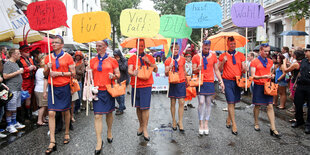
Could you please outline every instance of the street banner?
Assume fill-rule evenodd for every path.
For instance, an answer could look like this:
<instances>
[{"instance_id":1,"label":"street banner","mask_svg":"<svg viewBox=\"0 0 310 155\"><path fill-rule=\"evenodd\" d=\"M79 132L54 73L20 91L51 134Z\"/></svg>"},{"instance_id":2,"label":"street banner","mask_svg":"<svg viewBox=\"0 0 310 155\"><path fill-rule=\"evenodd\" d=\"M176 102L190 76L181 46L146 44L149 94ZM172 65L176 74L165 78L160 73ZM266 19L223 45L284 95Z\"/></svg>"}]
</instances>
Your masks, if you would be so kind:
<instances>
[{"instance_id":1,"label":"street banner","mask_svg":"<svg viewBox=\"0 0 310 155\"><path fill-rule=\"evenodd\" d=\"M231 11L231 15L232 21L236 26L241 27L251 27L264 26L265 15L264 12L264 8L260 5L256 3L236 3L232 6Z\"/></svg>"},{"instance_id":2,"label":"street banner","mask_svg":"<svg viewBox=\"0 0 310 155\"><path fill-rule=\"evenodd\" d=\"M63 2L58 0L52 0L48 1L41 1L30 3L27 8L27 15L31 29L41 31L51 30L57 28L61 26L64 26L69 27L66 22L67 20L67 13L66 8Z\"/></svg>"},{"instance_id":3,"label":"street banner","mask_svg":"<svg viewBox=\"0 0 310 155\"><path fill-rule=\"evenodd\" d=\"M186 21L184 16L176 15L164 15L160 17L160 29L159 34L160 34L166 38L190 38L192 32L192 28L186 25Z\"/></svg>"},{"instance_id":4,"label":"street banner","mask_svg":"<svg viewBox=\"0 0 310 155\"><path fill-rule=\"evenodd\" d=\"M74 15L72 19L72 27L73 37L74 41L81 43L87 43L95 41L103 40L107 38L110 39L111 29L111 24L110 17L108 13L104 11L96 11L98 12L93 12L78 14Z\"/></svg>"},{"instance_id":5,"label":"street banner","mask_svg":"<svg viewBox=\"0 0 310 155\"><path fill-rule=\"evenodd\" d=\"M194 2L187 4L185 10L185 15L186 21L188 26L192 28L209 28L214 26L217 25L221 27L222 27L221 23L222 19L222 9L220 5L218 3L214 2Z\"/></svg>"},{"instance_id":6,"label":"street banner","mask_svg":"<svg viewBox=\"0 0 310 155\"><path fill-rule=\"evenodd\" d=\"M126 9L121 12L120 19L120 26L122 35L129 37L135 37L139 38L143 37L146 38L150 38L155 36L158 34L160 27L160 20L159 15L157 12L149 10L130 9Z\"/></svg>"}]
</instances>

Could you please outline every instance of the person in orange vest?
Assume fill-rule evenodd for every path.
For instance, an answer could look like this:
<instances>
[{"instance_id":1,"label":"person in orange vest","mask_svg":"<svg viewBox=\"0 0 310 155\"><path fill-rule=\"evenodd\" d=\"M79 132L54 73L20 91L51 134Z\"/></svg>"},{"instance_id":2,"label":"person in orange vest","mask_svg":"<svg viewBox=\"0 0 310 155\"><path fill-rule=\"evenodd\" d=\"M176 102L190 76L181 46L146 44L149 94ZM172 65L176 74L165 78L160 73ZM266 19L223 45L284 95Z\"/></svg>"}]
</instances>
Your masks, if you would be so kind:
<instances>
[{"instance_id":1,"label":"person in orange vest","mask_svg":"<svg viewBox=\"0 0 310 155\"><path fill-rule=\"evenodd\" d=\"M19 67L24 69L24 71L22 75L23 80L22 84L22 88L24 91L28 91L29 95L30 95L26 100L26 105L25 103L26 111L26 118L30 119L31 117L31 111L30 107L31 103L31 96L33 92L34 88L34 82L35 76L36 66L35 66L32 58L30 58L30 49L27 43L23 45L20 45L20 48L21 56L19 61L17 61Z\"/></svg>"}]
</instances>

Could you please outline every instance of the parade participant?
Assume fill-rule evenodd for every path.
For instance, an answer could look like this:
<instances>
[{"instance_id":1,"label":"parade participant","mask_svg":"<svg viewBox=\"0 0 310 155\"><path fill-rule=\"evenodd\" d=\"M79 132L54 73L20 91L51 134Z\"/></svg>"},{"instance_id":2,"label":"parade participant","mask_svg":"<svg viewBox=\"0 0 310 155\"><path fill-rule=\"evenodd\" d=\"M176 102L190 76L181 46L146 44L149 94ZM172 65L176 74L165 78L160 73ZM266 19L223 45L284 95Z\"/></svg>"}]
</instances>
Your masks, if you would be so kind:
<instances>
[{"instance_id":1,"label":"parade participant","mask_svg":"<svg viewBox=\"0 0 310 155\"><path fill-rule=\"evenodd\" d=\"M251 66L251 70L252 76L254 80L254 86L252 102L255 106L253 110L254 116L254 122L255 120L254 127L255 131L260 131L258 119L259 114L260 106L263 105L267 106L267 113L270 123L270 132L271 136L278 138L281 136L276 129L275 124L275 118L273 106L273 96L265 95L264 92L264 84L274 78L274 76L271 72L271 68L273 65L273 63L271 59L267 58L270 50L270 46L266 43L260 46L260 54L257 58L252 61Z\"/></svg>"},{"instance_id":2,"label":"parade participant","mask_svg":"<svg viewBox=\"0 0 310 155\"><path fill-rule=\"evenodd\" d=\"M228 104L228 116L226 121L226 125L227 129L232 127L232 134L236 135L238 134L237 130L237 126L235 120L235 104L239 102L240 102L241 94L241 90L237 85L236 80L236 76L241 76L243 71L245 70L245 57L242 53L235 50L236 46L236 43L234 37L228 37L227 42L228 47L228 51L220 55L219 60L220 61L219 65L219 69L224 71L223 72L223 76L222 76L225 87L225 92L226 100Z\"/></svg>"},{"instance_id":3,"label":"parade participant","mask_svg":"<svg viewBox=\"0 0 310 155\"><path fill-rule=\"evenodd\" d=\"M107 133L107 139L108 143L112 143L113 141L112 133L113 113L115 109L115 99L108 93L106 85L111 84L112 80L120 78L120 74L118 62L107 54L108 40L96 41L96 48L98 55L90 60L90 69L92 70L93 76L94 86L98 86L98 95L97 93L98 100L93 101L93 108L95 116L95 129L96 133L97 143L95 151L95 154L100 154L101 150L103 146L102 133L103 127L102 118L104 113L106 115Z\"/></svg>"},{"instance_id":4,"label":"parade participant","mask_svg":"<svg viewBox=\"0 0 310 155\"><path fill-rule=\"evenodd\" d=\"M34 87L34 83L36 68L32 59L30 56L29 47L26 43L19 48L21 53L21 56L19 61L17 61L19 67L24 69L22 76L23 79L22 88L24 91L28 91L29 95L29 96L26 100L25 106L26 118L30 119L31 117L31 108L30 110L31 104L31 97L33 94Z\"/></svg>"},{"instance_id":5,"label":"parade participant","mask_svg":"<svg viewBox=\"0 0 310 155\"><path fill-rule=\"evenodd\" d=\"M203 84L200 88L200 92L197 91L199 105L198 106L199 128L199 134L201 135L205 134L208 135L209 133L208 121L210 117L211 111L211 101L212 97L215 93L214 80L214 72L218 79L223 91L225 90L225 88L217 63L217 57L215 53L211 52L210 48L211 42L210 40L204 40L203 42L202 51L202 55L198 54L194 56L192 61L193 65L193 73L198 74L200 74L199 73L201 69L201 77L203 77ZM202 63L201 60L201 55L202 57Z\"/></svg>"},{"instance_id":6,"label":"parade participant","mask_svg":"<svg viewBox=\"0 0 310 155\"><path fill-rule=\"evenodd\" d=\"M292 124L292 127L295 128L299 126L304 124L303 111L303 106L306 100L307 102L307 119L305 127L305 132L306 134L310 134L310 98L309 100L310 92L310 44L308 44L305 50L305 57L302 61L300 67L300 75L297 80L297 86L294 99L295 107L295 112L296 110L295 116L296 122Z\"/></svg>"},{"instance_id":7,"label":"parade participant","mask_svg":"<svg viewBox=\"0 0 310 155\"><path fill-rule=\"evenodd\" d=\"M18 49L13 48L8 51L9 59L4 65L3 73L3 77L5 81L5 83L9 89L13 94L13 98L7 103L6 108L6 116L7 126L6 130L11 133L15 133L18 131L15 129L20 129L25 128L25 125L23 125L16 121L16 109L21 106L21 96L22 82L22 78L23 68L19 68L18 64L16 63L20 58L20 53Z\"/></svg>"},{"instance_id":8,"label":"parade participant","mask_svg":"<svg viewBox=\"0 0 310 155\"><path fill-rule=\"evenodd\" d=\"M186 51L185 53L185 57L186 61L185 66L186 76L192 76L192 58L191 53L190 51ZM190 100L189 99L187 104L186 102L186 98L185 100L184 106L184 110L187 110L187 107L191 108L195 108L190 102L192 101Z\"/></svg>"},{"instance_id":9,"label":"parade participant","mask_svg":"<svg viewBox=\"0 0 310 155\"><path fill-rule=\"evenodd\" d=\"M75 64L76 73L75 80L76 78L78 82L80 87L80 91L78 91L78 93L79 99L75 101L75 110L74 110L75 112L79 111L81 105L82 99L82 94L83 86L82 81L84 76L85 70L85 64L83 59L84 57L82 52L80 51L76 51L75 56L75 62L76 66Z\"/></svg>"},{"instance_id":10,"label":"parade participant","mask_svg":"<svg viewBox=\"0 0 310 155\"><path fill-rule=\"evenodd\" d=\"M177 124L179 127L180 132L184 132L183 121L184 103L184 99L186 96L186 82L185 59L183 56L178 55L179 50L179 46L176 42L175 45L173 53L173 61L171 57L169 57L165 62L165 75L169 77L169 72L176 72L179 76L179 82L174 84L170 83L169 86L169 92L168 96L170 99L171 103L170 107L172 119L172 128L173 130L177 130ZM178 111L178 118L179 116L178 123L177 122L175 117L175 113L176 109L175 107L177 100L176 102L177 98L179 102ZM171 45L170 49L173 50L173 45Z\"/></svg>"},{"instance_id":11,"label":"parade participant","mask_svg":"<svg viewBox=\"0 0 310 155\"><path fill-rule=\"evenodd\" d=\"M131 81L130 83L132 87L132 104L135 104L137 116L139 121L139 128L137 133L137 137L143 135L145 140L148 141L150 140L149 133L148 135L147 129L149 117L149 108L150 110L151 95L152 85L154 82L152 74L151 76L148 80L144 80L137 78L136 93L135 103L133 103L134 99L135 75L136 76L138 75L138 71L136 68L136 62L137 56L133 54L128 61L128 72L131 77ZM144 53L145 45L144 39L140 39L138 51L139 53L138 67L142 66L143 65L149 66L154 68L153 72L157 73L158 69L155 63L155 59L150 55Z\"/></svg>"},{"instance_id":12,"label":"parade participant","mask_svg":"<svg viewBox=\"0 0 310 155\"><path fill-rule=\"evenodd\" d=\"M119 65L120 75L120 77L118 81L120 83L126 80L126 87L129 83L128 66L127 61L123 56L121 51L119 49L115 49L114 54L113 52L114 57L117 61ZM118 115L124 114L123 113L126 108L125 103L125 95L120 95L122 96L116 97L116 99L119 105L119 108L117 109L115 114Z\"/></svg>"},{"instance_id":13,"label":"parade participant","mask_svg":"<svg viewBox=\"0 0 310 155\"><path fill-rule=\"evenodd\" d=\"M70 81L70 77L75 75L75 65L73 59L70 54L67 53L62 50L64 43L62 36L57 35L52 42L52 46L54 50L51 55L51 63L49 60L49 56L45 57L45 61L44 76L48 76L48 84L49 82L48 91L48 107L49 121L50 139L50 143L47 150L44 153L49 154L56 150L55 129L55 118L56 112L64 112L65 118L65 134L63 143L67 145L70 141L69 131L69 127L71 116L70 118L71 100ZM53 96L51 89L51 77L53 81ZM53 104L52 97L54 97L54 102Z\"/></svg>"}]
</instances>

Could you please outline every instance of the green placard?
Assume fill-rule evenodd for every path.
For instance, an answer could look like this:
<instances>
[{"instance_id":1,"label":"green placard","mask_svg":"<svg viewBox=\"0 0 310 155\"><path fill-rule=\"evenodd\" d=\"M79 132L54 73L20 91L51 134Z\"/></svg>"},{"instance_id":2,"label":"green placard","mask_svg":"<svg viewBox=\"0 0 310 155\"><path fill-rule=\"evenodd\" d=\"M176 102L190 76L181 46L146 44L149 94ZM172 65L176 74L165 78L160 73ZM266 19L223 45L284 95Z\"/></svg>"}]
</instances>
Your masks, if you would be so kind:
<instances>
[{"instance_id":1,"label":"green placard","mask_svg":"<svg viewBox=\"0 0 310 155\"><path fill-rule=\"evenodd\" d=\"M192 32L192 28L188 27L184 16L176 15L162 15L160 19L160 29L159 34L167 38L190 38Z\"/></svg>"}]
</instances>

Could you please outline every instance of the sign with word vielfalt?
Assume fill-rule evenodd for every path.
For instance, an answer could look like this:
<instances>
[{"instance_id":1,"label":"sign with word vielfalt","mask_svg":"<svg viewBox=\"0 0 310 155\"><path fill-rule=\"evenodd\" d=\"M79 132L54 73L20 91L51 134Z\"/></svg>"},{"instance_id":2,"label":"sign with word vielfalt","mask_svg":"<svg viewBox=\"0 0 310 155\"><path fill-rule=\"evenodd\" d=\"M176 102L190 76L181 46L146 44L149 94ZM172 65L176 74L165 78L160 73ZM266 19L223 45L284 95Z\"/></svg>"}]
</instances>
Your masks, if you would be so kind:
<instances>
[{"instance_id":1,"label":"sign with word vielfalt","mask_svg":"<svg viewBox=\"0 0 310 155\"><path fill-rule=\"evenodd\" d=\"M221 27L222 27L221 23L222 19L222 9L220 5L218 3L214 2L194 2L187 4L185 10L185 14L187 25L191 27L192 28L209 28L214 26L217 25Z\"/></svg>"},{"instance_id":2,"label":"sign with word vielfalt","mask_svg":"<svg viewBox=\"0 0 310 155\"><path fill-rule=\"evenodd\" d=\"M265 15L264 12L264 8L260 5L256 3L236 3L232 6L231 11L231 15L232 21L236 26L241 27L251 27L264 26Z\"/></svg>"},{"instance_id":3,"label":"sign with word vielfalt","mask_svg":"<svg viewBox=\"0 0 310 155\"><path fill-rule=\"evenodd\" d=\"M121 12L120 19L120 26L122 35L129 37L153 37L157 35L159 31L160 27L160 19L158 14L154 11L148 10L130 9L126 9Z\"/></svg>"},{"instance_id":4,"label":"sign with word vielfalt","mask_svg":"<svg viewBox=\"0 0 310 155\"><path fill-rule=\"evenodd\" d=\"M52 0L48 1L42 1L30 3L27 8L27 15L31 29L36 30L42 31L46 30L50 30L63 26L69 27L66 22L67 20L67 15L66 8L63 2L58 0Z\"/></svg>"},{"instance_id":5,"label":"sign with word vielfalt","mask_svg":"<svg viewBox=\"0 0 310 155\"><path fill-rule=\"evenodd\" d=\"M74 41L81 43L85 43L102 40L109 38L110 40L111 28L111 24L110 17L108 13L104 11L98 11L96 12L92 12L74 15L72 19L72 27L73 37Z\"/></svg>"},{"instance_id":6,"label":"sign with word vielfalt","mask_svg":"<svg viewBox=\"0 0 310 155\"><path fill-rule=\"evenodd\" d=\"M160 29L159 34L167 38L189 38L192 32L192 27L191 29L188 25L187 27L186 21L184 16L176 15L164 15L160 17Z\"/></svg>"}]
</instances>

